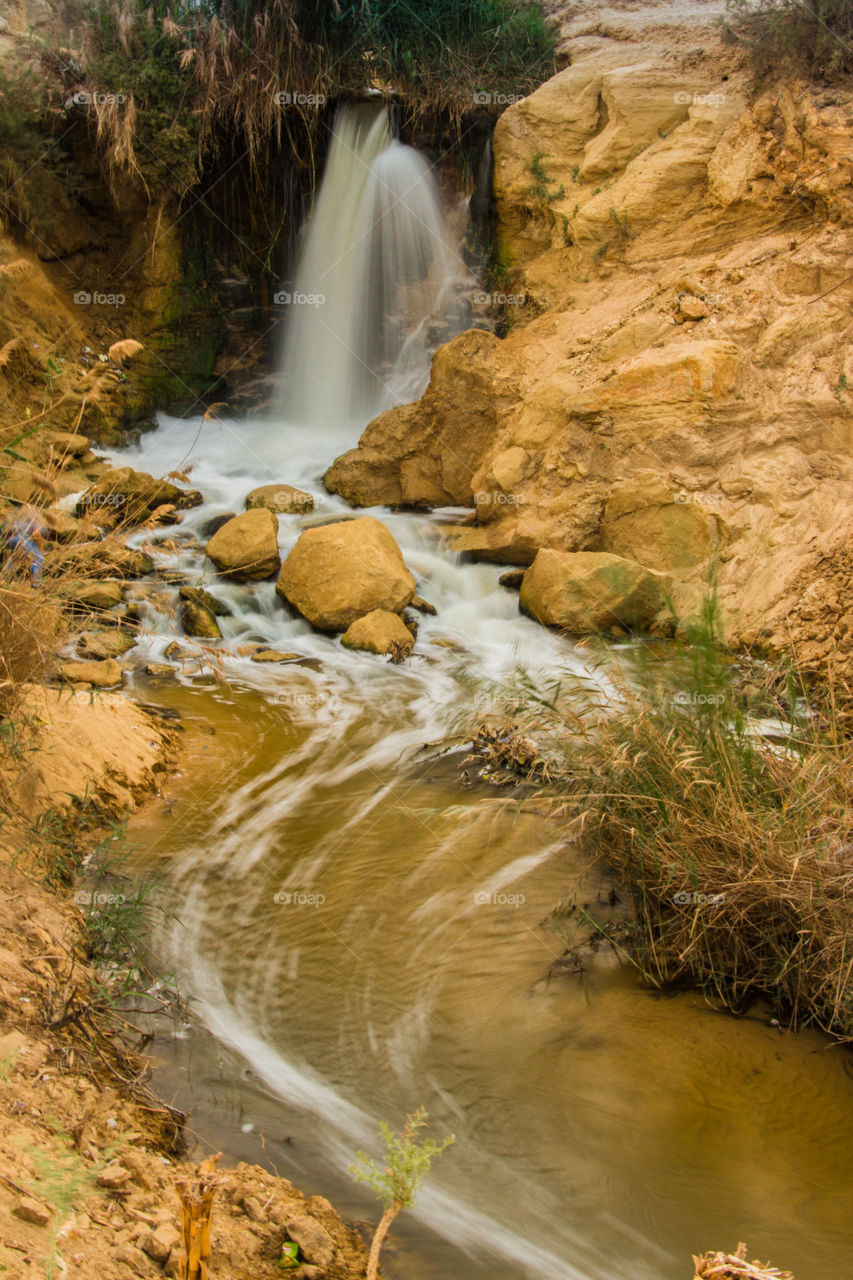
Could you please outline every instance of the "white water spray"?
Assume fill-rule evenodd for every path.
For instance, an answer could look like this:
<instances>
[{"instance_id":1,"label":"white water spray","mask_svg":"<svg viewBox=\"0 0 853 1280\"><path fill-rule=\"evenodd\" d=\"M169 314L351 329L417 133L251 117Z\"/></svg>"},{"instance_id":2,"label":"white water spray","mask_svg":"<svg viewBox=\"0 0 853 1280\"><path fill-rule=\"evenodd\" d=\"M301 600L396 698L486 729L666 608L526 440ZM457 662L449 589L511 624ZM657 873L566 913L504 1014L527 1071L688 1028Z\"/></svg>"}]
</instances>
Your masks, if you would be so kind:
<instances>
[{"instance_id":1,"label":"white water spray","mask_svg":"<svg viewBox=\"0 0 853 1280\"><path fill-rule=\"evenodd\" d=\"M436 184L423 156L392 138L387 109L370 104L346 104L338 109L329 156L304 245L285 328L284 387L282 409L288 420L329 427L355 421L360 425L387 407L418 398L426 387L432 346L450 336L444 318L457 282L471 283L464 264L451 248Z\"/></svg>"}]
</instances>

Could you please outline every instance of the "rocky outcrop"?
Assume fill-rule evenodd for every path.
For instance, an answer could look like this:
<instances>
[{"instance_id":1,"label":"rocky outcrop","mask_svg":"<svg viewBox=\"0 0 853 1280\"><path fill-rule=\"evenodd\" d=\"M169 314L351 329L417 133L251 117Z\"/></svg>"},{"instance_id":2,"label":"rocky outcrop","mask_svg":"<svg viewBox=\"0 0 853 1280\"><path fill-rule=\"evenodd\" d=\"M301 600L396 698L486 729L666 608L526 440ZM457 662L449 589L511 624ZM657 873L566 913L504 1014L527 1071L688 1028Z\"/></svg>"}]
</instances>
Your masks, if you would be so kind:
<instances>
[{"instance_id":1,"label":"rocky outcrop","mask_svg":"<svg viewBox=\"0 0 853 1280\"><path fill-rule=\"evenodd\" d=\"M340 640L346 648L366 651L376 654L389 654L397 658L408 655L414 646L414 638L400 616L387 610L377 609L351 623Z\"/></svg>"},{"instance_id":2,"label":"rocky outcrop","mask_svg":"<svg viewBox=\"0 0 853 1280\"><path fill-rule=\"evenodd\" d=\"M266 508L277 514L305 514L314 508L314 499L311 494L288 484L265 484L254 489L246 496L246 509Z\"/></svg>"},{"instance_id":3,"label":"rocky outcrop","mask_svg":"<svg viewBox=\"0 0 853 1280\"><path fill-rule=\"evenodd\" d=\"M398 614L410 603L415 591L415 582L392 535L379 521L370 516L305 530L284 562L276 588L279 594L317 628L326 631L345 631L353 622L376 609Z\"/></svg>"},{"instance_id":4,"label":"rocky outcrop","mask_svg":"<svg viewBox=\"0 0 853 1280\"><path fill-rule=\"evenodd\" d=\"M261 507L247 511L233 518L220 527L206 545L205 552L225 578L243 582L267 579L278 570L281 562L277 543L278 523L276 516L266 508Z\"/></svg>"},{"instance_id":5,"label":"rocky outcrop","mask_svg":"<svg viewBox=\"0 0 853 1280\"><path fill-rule=\"evenodd\" d=\"M714 577L727 640L774 651L788 646L801 594L828 557L840 557L853 532L853 428L853 185L847 144L853 128L853 94L781 82L756 97L742 50L723 43L708 19L720 6L580 8L554 0L569 67L500 116L494 138L495 176L507 338L466 334L438 351L425 400L379 418L330 472L329 482L351 500L429 505L460 501L475 511L475 523L447 530L447 545L469 557L529 566L539 550L611 553L671 576L677 612L687 618ZM454 426L472 470L465 486L444 483ZM837 594L840 617L853 610L853 585Z\"/></svg>"},{"instance_id":6,"label":"rocky outcrop","mask_svg":"<svg viewBox=\"0 0 853 1280\"><path fill-rule=\"evenodd\" d=\"M622 632L648 629L665 607L673 585L667 576L652 571L633 561L604 552L567 553L543 548L526 572L521 584L520 605L522 610L544 625L559 627L574 634L579 634L616 629Z\"/></svg>"},{"instance_id":7,"label":"rocky outcrop","mask_svg":"<svg viewBox=\"0 0 853 1280\"><path fill-rule=\"evenodd\" d=\"M470 330L440 349L434 358L429 386L421 402L389 410L369 424L356 447L338 458L325 475L326 486L356 506L390 505L420 508L447 505L469 505L473 499L473 476L484 453L494 444L499 411L498 364L495 359L501 344L486 330Z\"/></svg>"}]
</instances>

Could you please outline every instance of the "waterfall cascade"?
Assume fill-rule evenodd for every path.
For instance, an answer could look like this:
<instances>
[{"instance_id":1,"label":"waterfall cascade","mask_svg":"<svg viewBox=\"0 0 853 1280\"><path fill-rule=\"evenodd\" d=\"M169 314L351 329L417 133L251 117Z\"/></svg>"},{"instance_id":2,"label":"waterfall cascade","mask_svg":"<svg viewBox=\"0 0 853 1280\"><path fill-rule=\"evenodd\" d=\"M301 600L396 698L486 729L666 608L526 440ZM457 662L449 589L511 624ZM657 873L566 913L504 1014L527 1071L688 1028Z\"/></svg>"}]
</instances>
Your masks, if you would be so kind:
<instances>
[{"instance_id":1,"label":"waterfall cascade","mask_svg":"<svg viewBox=\"0 0 853 1280\"><path fill-rule=\"evenodd\" d=\"M428 164L418 152L393 138L387 108L361 103L339 107L326 168L307 229L293 293L278 295L289 310L285 330L283 413L289 420L321 426L367 421L385 408L418 398L426 388L432 348L453 334L448 310L459 289L475 285L450 243L438 190Z\"/></svg>"}]
</instances>

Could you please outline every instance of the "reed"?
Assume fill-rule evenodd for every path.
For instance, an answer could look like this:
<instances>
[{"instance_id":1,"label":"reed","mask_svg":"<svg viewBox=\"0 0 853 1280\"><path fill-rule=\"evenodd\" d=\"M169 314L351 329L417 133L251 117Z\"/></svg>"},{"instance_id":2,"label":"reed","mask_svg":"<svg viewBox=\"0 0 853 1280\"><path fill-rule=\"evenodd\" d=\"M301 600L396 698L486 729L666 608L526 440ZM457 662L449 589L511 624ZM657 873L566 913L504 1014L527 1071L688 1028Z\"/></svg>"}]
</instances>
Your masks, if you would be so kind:
<instances>
[{"instance_id":1,"label":"reed","mask_svg":"<svg viewBox=\"0 0 853 1280\"><path fill-rule=\"evenodd\" d=\"M582 913L579 936L575 903L566 903L554 913L573 950L597 935L626 950L648 981L658 988L691 984L730 1010L741 1012L761 997L792 1027L811 1024L841 1039L853 1038L853 759L831 696L818 715L807 707L795 671L775 674L757 694L754 673L739 667L719 645L712 626L691 645L627 665L612 654L600 672L611 684L607 699L569 675L543 686L522 673L491 716L476 726L475 750L498 779L523 776L545 785L552 809L573 839L585 838L629 891L632 914L600 927Z\"/></svg>"}]
</instances>

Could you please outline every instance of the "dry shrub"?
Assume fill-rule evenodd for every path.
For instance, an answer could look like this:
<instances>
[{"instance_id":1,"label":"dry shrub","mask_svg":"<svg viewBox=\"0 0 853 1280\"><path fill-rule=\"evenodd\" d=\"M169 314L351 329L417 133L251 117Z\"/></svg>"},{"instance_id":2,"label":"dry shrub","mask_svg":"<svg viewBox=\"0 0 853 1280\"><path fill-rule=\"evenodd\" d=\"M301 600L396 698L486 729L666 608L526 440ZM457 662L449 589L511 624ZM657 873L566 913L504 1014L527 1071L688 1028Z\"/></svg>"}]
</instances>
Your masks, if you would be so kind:
<instances>
[{"instance_id":1,"label":"dry shrub","mask_svg":"<svg viewBox=\"0 0 853 1280\"><path fill-rule=\"evenodd\" d=\"M746 1260L746 1246L740 1243L734 1254L725 1254L718 1252L709 1252L700 1257L694 1257L695 1275L694 1280L795 1280L788 1271L781 1271L769 1265L754 1261L750 1262Z\"/></svg>"},{"instance_id":2,"label":"dry shrub","mask_svg":"<svg viewBox=\"0 0 853 1280\"><path fill-rule=\"evenodd\" d=\"M28 566L21 564L21 581L8 579L0 583L0 716L7 718L14 710L21 686L47 677L53 669L56 649L64 634L65 628L61 612L52 594L33 587L23 579Z\"/></svg>"}]
</instances>

